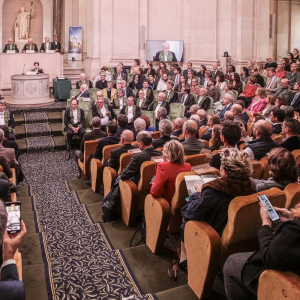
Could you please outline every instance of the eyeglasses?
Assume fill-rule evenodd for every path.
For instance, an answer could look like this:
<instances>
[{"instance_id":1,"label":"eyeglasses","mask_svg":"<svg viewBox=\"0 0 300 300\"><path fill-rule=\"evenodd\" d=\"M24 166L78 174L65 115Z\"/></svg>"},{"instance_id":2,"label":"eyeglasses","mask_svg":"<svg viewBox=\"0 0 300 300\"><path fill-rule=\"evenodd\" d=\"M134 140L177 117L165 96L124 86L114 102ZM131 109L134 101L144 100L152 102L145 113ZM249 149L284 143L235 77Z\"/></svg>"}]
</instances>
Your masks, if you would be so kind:
<instances>
[{"instance_id":1,"label":"eyeglasses","mask_svg":"<svg viewBox=\"0 0 300 300\"><path fill-rule=\"evenodd\" d=\"M252 128L258 130L259 131L253 124L252 127Z\"/></svg>"}]
</instances>

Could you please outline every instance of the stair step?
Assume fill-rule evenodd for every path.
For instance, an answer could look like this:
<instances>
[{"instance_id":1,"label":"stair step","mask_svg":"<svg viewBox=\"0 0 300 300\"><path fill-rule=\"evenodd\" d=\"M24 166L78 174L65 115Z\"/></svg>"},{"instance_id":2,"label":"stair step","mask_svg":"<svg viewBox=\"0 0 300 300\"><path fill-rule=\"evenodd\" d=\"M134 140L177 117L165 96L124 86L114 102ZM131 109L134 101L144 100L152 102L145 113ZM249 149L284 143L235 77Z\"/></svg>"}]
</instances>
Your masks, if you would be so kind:
<instances>
[{"instance_id":1,"label":"stair step","mask_svg":"<svg viewBox=\"0 0 300 300\"><path fill-rule=\"evenodd\" d=\"M62 121L62 112L48 112L46 114L48 118L48 122L51 123L61 123ZM25 124L25 120L24 114L15 114L14 117L16 125L16 126ZM26 124L35 123L39 123L39 119L37 119L30 121L27 118L27 122Z\"/></svg>"},{"instance_id":2,"label":"stair step","mask_svg":"<svg viewBox=\"0 0 300 300\"><path fill-rule=\"evenodd\" d=\"M51 136L49 135L55 136L59 136L63 135L62 130L62 123L51 123L47 125L47 123L37 123L33 124L29 124L28 128L33 128L32 132L28 132L28 134L26 134L25 126L23 125L19 125L15 127L15 135L16 133L18 139L21 139L29 137L46 136ZM45 126L45 130L50 127L51 132L45 132L43 135L43 131L41 132L40 132Z\"/></svg>"}]
</instances>

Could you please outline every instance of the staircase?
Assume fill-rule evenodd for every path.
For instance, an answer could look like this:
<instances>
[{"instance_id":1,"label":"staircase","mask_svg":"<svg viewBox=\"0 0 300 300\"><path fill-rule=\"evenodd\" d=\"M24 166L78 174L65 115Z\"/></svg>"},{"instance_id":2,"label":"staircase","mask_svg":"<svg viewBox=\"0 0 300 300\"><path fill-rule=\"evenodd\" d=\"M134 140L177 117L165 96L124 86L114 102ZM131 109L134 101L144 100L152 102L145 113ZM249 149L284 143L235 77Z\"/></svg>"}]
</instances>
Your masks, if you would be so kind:
<instances>
[{"instance_id":1,"label":"staircase","mask_svg":"<svg viewBox=\"0 0 300 300\"><path fill-rule=\"evenodd\" d=\"M64 76L68 78L71 82L73 90L74 89L76 88L76 83L79 79L80 81L80 74L85 72L83 68L69 67L64 67L63 72Z\"/></svg>"}]
</instances>

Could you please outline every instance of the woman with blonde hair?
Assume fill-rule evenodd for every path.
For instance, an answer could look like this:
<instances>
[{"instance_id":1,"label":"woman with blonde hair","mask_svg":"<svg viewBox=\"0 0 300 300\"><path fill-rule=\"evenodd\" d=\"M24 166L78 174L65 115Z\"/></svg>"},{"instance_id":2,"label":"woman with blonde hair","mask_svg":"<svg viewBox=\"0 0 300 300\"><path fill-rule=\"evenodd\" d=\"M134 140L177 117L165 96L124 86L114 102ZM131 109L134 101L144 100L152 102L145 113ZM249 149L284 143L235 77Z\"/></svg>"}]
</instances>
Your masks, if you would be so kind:
<instances>
[{"instance_id":1,"label":"woman with blonde hair","mask_svg":"<svg viewBox=\"0 0 300 300\"><path fill-rule=\"evenodd\" d=\"M262 112L262 111L267 104L266 101L267 96L266 91L266 89L261 87L257 89L255 93L256 97L255 97L250 105L247 109L247 111L249 111L253 113L258 112Z\"/></svg>"},{"instance_id":2,"label":"woman with blonde hair","mask_svg":"<svg viewBox=\"0 0 300 300\"><path fill-rule=\"evenodd\" d=\"M191 165L185 162L184 149L182 145L178 140L172 140L164 144L163 151L163 162L157 164L156 174L154 182L151 188L150 193L153 197L157 198L161 197L165 198L170 205L175 192L175 183L177 175L183 172L187 172L191 171Z\"/></svg>"}]
</instances>

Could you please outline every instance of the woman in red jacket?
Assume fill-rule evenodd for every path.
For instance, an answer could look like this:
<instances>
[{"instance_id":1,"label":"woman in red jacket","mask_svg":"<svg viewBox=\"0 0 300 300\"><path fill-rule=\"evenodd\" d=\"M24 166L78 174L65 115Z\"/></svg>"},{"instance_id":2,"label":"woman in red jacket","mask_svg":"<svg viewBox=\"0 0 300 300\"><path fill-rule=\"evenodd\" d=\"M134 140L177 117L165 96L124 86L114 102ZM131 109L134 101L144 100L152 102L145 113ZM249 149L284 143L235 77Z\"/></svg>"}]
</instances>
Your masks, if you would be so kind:
<instances>
[{"instance_id":1,"label":"woman in red jacket","mask_svg":"<svg viewBox=\"0 0 300 300\"><path fill-rule=\"evenodd\" d=\"M175 184L176 178L179 173L191 171L191 165L185 162L184 149L182 145L179 141L175 140L171 140L164 145L163 151L163 155L164 161L157 164L157 167L155 179L150 191L150 194L155 198L164 197L170 205L175 192Z\"/></svg>"},{"instance_id":2,"label":"woman in red jacket","mask_svg":"<svg viewBox=\"0 0 300 300\"><path fill-rule=\"evenodd\" d=\"M253 76L249 76L248 79L248 83L245 88L243 92L239 95L238 99L241 100L243 100L245 102L245 106L248 107L251 101L251 98L253 98L258 87L255 83L256 83L256 78Z\"/></svg>"}]
</instances>

